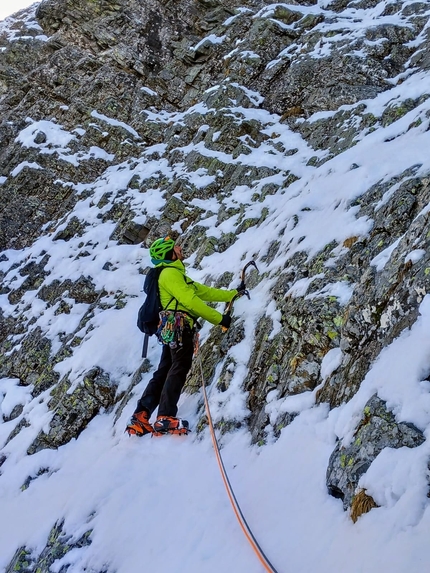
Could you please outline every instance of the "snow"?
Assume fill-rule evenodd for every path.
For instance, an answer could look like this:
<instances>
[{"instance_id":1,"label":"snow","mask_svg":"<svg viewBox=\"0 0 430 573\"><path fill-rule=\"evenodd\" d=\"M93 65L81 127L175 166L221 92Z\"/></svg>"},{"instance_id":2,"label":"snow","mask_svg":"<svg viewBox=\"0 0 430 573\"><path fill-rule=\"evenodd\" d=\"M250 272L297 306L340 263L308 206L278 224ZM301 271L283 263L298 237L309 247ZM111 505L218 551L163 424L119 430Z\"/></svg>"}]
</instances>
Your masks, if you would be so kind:
<instances>
[{"instance_id":1,"label":"snow","mask_svg":"<svg viewBox=\"0 0 430 573\"><path fill-rule=\"evenodd\" d=\"M385 266L389 260L393 252L400 242L401 238L399 238L382 251L375 257L371 260L371 265L375 266L377 271L382 271Z\"/></svg>"},{"instance_id":2,"label":"snow","mask_svg":"<svg viewBox=\"0 0 430 573\"><path fill-rule=\"evenodd\" d=\"M414 178L430 173L429 99L386 127L376 122L374 132L362 131L353 147L316 168L308 164L310 158L326 159L326 152L314 150L276 114L261 109L262 95L239 84L226 82L205 91L227 90L229 85L243 91L252 107L232 106L221 111L230 122L258 120L269 139L238 157L206 147L205 141L177 147L177 162L171 161L164 143L142 148L141 156L115 164L115 157L99 146L75 153L68 147L86 132L79 125L65 129L58 121L30 119L15 141L43 159L48 153L79 168L81 162L95 157L110 164L99 178L90 182L62 181L80 197L70 215L56 225L55 231L63 230L74 216L84 224L83 235L63 242L46 233L26 249L5 251L0 259L4 288L16 288L26 280L20 271L29 262L39 263L48 252L46 284L89 277L103 298L86 322L89 305L64 296L69 312L62 312L60 303L49 306L37 296L37 289L27 291L17 304L10 304L6 293L0 295L1 310L8 318L23 313L23 331L30 333L38 327L51 342L53 357L65 336L79 328L73 354L55 363L54 371L72 381L70 392L80 384L86 371L98 364L124 392L131 392L131 398L117 421L112 411L102 411L78 438L55 450L43 450L29 457L26 452L40 430L47 430L53 413L49 411L50 389L33 398L31 385L25 386L17 377L0 379L0 449L6 457L0 468L0 570L5 569L18 547L26 546L39 555L54 524L64 519L64 531L76 539L91 529L91 545L70 551L50 568L57 573L67 564L69 573L100 571L128 573L142 567L169 573L231 571L259 573L263 570L238 526L220 478L207 429L189 436L133 439L124 435L123 429L159 358L159 345L151 339L148 356L152 367L130 391L131 378L140 365L141 338L133 325L141 302L142 268L149 265L147 250L135 245L119 245L111 238L116 223L101 223L101 217L111 209L119 192L140 223L162 214L166 199L156 182L181 180L199 192L189 203L203 210L196 224L206 228L208 237L220 238L223 233L233 232L237 239L225 252L216 251L196 266L196 253L188 253L189 275L197 281L216 281L227 271L233 275L230 287L237 286L243 262L254 258L266 278L235 304L234 319L243 324L244 336L217 364L215 382L227 364L235 363L227 390L221 393L214 381L208 390L213 421L233 422L242 428L220 436L223 459L240 507L264 551L279 572L422 573L428 569L430 516L427 478L430 453L427 441L416 449L383 450L359 482L380 506L352 523L339 501L328 495L325 483L326 465L338 439L349 444L367 401L376 393L400 421L416 424L428 438L430 430L430 295L423 291L418 320L388 345L372 364L358 392L348 402L330 411L326 405L316 405L316 390L281 398L278 389L269 391L264 409L269 419L264 446L252 444L246 426L248 395L243 386L253 348L255 327L262 315L272 319L273 327L269 340L281 332L281 316L270 291L296 252L311 258L334 240L338 245L332 255L339 259L346 250L342 243L350 237L367 238L373 227L372 216L362 216L354 202L373 185L390 181L415 164ZM325 20L316 28L331 35L315 45L312 57L326 57L346 35L362 39L369 26L399 24L389 13L387 0L365 10L351 8L336 16L326 0L311 6L280 4L304 15L324 13ZM387 108L430 93L430 74L409 69L390 81L391 87L373 99L340 108L349 111L363 104L378 119ZM208 186L220 183L221 176L203 167L193 172L182 159L190 152L234 166L273 169L269 176L238 186L219 203ZM325 272L286 283L285 297L334 298L340 306L348 303L356 286L346 281L330 282ZM193 115L202 115L201 133L210 130L212 110L208 104L199 103L180 113L153 108L140 110L146 122L183 125ZM195 429L203 412L202 393L181 396L179 412ZM321 362L321 381L328 381L344 359L341 347L328 350ZM121 128L138 141L141 136L132 126L94 110L91 115L103 129ZM401 236L370 262L381 273L390 259L397 256ZM398 257L415 265L427 253L415 245ZM374 206L375 213L387 204L402 183L394 183ZM275 440L274 428L284 413L296 415ZM151 178L151 187L143 193L128 186L135 175L142 182ZM41 169L40 163L23 161L7 175L15 178L23 168ZM195 51L204 43L221 44L226 37L211 34L192 47ZM293 43L266 66L269 70L298 47ZM219 222L220 206L237 210L236 215ZM274 240L279 242L278 256L268 263L266 257ZM273 18L275 4L264 7L255 17ZM260 222L238 233L242 221L262 218ZM227 28L248 9L242 8L223 23ZM263 187L271 182L280 188L273 194L263 195ZM207 345L211 326L204 324L200 342ZM334 116L335 112L314 113L309 122ZM12 439L8 440L17 423L29 423ZM260 56L237 48L233 52L249 59ZM390 323L389 311L381 316L381 329ZM325 285L307 294L316 278ZM12 421L9 416L20 404L24 410ZM283 184L290 173L300 179L287 186ZM39 131L47 137L43 143L34 143ZM151 97L157 95L149 87L140 88ZM424 41L424 30L410 49ZM7 29L14 20L0 24L0 30ZM217 142L222 132L212 134L212 142ZM29 477L33 478L27 488L20 489ZM116 307L120 295L126 306ZM331 258L324 268L334 265L336 258ZM108 195L107 203L99 207L100 200ZM21 334L10 342L21 343Z\"/></svg>"},{"instance_id":3,"label":"snow","mask_svg":"<svg viewBox=\"0 0 430 573\"><path fill-rule=\"evenodd\" d=\"M415 263L422 259L426 252L424 249L415 249L409 253L408 254L405 258L405 264L409 262Z\"/></svg>"},{"instance_id":4,"label":"snow","mask_svg":"<svg viewBox=\"0 0 430 573\"><path fill-rule=\"evenodd\" d=\"M37 163L35 162L31 162L26 161L22 162L12 170L10 174L12 176L10 177L15 177L25 168L34 169L38 170L43 168Z\"/></svg>"},{"instance_id":5,"label":"snow","mask_svg":"<svg viewBox=\"0 0 430 573\"><path fill-rule=\"evenodd\" d=\"M240 89L243 91L250 101L252 103L257 106L258 106L264 101L264 97L263 97L256 91L255 90L251 90L232 81L231 85ZM242 52L243 55L245 55L245 52ZM257 57L259 57L258 54Z\"/></svg>"},{"instance_id":6,"label":"snow","mask_svg":"<svg viewBox=\"0 0 430 573\"><path fill-rule=\"evenodd\" d=\"M319 290L304 297L308 300L318 298L335 297L341 305L346 305L352 297L354 286L344 281L341 282L329 283Z\"/></svg>"},{"instance_id":7,"label":"snow","mask_svg":"<svg viewBox=\"0 0 430 573\"><path fill-rule=\"evenodd\" d=\"M59 158L74 165L75 166L79 166L80 162L85 160L94 159L101 159L105 161L112 161L114 158L114 154L107 153L106 151L96 146L91 146L87 152L83 152L81 151L74 154L70 154L66 153L58 152ZM45 153L49 153L46 150Z\"/></svg>"},{"instance_id":8,"label":"snow","mask_svg":"<svg viewBox=\"0 0 430 573\"><path fill-rule=\"evenodd\" d=\"M53 121L45 120L34 121L30 118L26 118L30 124L20 132L16 139L17 142L28 148L32 147L41 149L51 147L65 148L74 138L74 135L63 129L62 126ZM46 141L43 143L35 143L34 139L39 131L43 132L46 136Z\"/></svg>"},{"instance_id":9,"label":"snow","mask_svg":"<svg viewBox=\"0 0 430 573\"><path fill-rule=\"evenodd\" d=\"M330 350L325 355L321 364L321 370L320 374L322 379L325 380L339 367L342 361L343 354L340 348L334 348Z\"/></svg>"},{"instance_id":10,"label":"snow","mask_svg":"<svg viewBox=\"0 0 430 573\"><path fill-rule=\"evenodd\" d=\"M158 94L153 90L146 86L142 86L144 87L141 87L141 91L142 91L148 94L148 95L157 96Z\"/></svg>"},{"instance_id":11,"label":"snow","mask_svg":"<svg viewBox=\"0 0 430 573\"><path fill-rule=\"evenodd\" d=\"M92 117L99 119L115 127L121 127L127 131L137 139L141 139L140 138L139 134L130 126L124 122L109 117L94 110L90 113Z\"/></svg>"},{"instance_id":12,"label":"snow","mask_svg":"<svg viewBox=\"0 0 430 573\"><path fill-rule=\"evenodd\" d=\"M26 387L19 386L19 379L4 378L0 380L0 412L5 417L9 417L16 406L25 404L30 399L32 388L28 386Z\"/></svg>"},{"instance_id":13,"label":"snow","mask_svg":"<svg viewBox=\"0 0 430 573\"><path fill-rule=\"evenodd\" d=\"M190 48L193 52L194 51L198 50L202 45L207 44L220 44L224 41L225 37L226 36L217 36L214 34L210 34L198 42L195 46L191 46Z\"/></svg>"},{"instance_id":14,"label":"snow","mask_svg":"<svg viewBox=\"0 0 430 573\"><path fill-rule=\"evenodd\" d=\"M236 14L228 18L223 22L223 26L227 27L228 26L232 24L236 19L240 17L241 14L253 11L249 8L243 7L239 7L236 9L237 13Z\"/></svg>"}]
</instances>

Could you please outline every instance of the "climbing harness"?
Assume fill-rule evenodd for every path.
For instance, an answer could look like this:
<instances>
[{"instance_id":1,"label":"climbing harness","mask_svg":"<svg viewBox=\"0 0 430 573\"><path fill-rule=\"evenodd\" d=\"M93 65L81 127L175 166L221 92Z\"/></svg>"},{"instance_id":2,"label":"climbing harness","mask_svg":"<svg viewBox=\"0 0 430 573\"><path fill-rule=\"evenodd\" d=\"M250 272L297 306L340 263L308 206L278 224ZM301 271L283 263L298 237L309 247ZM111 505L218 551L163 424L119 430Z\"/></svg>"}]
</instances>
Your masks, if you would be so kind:
<instances>
[{"instance_id":1,"label":"climbing harness","mask_svg":"<svg viewBox=\"0 0 430 573\"><path fill-rule=\"evenodd\" d=\"M159 313L160 319L159 325L156 334L161 344L170 346L170 348L176 348L183 345L183 334L185 329L190 329L193 334L194 356L196 355L199 345L199 336L198 332L201 327L200 323L194 319L194 324L192 329L190 325L190 317L187 313L180 311L166 310Z\"/></svg>"},{"instance_id":2,"label":"climbing harness","mask_svg":"<svg viewBox=\"0 0 430 573\"><path fill-rule=\"evenodd\" d=\"M178 346L182 346L183 331L187 324L187 314L179 311L172 311L168 310L159 312L160 320L157 332L157 336L161 344L167 345L173 348L177 348Z\"/></svg>"},{"instance_id":3,"label":"climbing harness","mask_svg":"<svg viewBox=\"0 0 430 573\"><path fill-rule=\"evenodd\" d=\"M202 363L200 355L198 357L201 376L202 386L205 408L214 449L223 481L232 506L243 532L266 571L270 573L278 573L262 550L251 530L242 512L235 495L230 482L222 459L218 442L216 436L210 411L205 382ZM250 294L245 288L243 293L235 295L226 308L225 313L231 314L233 307L234 300L245 294L250 299ZM241 280L243 285L245 285L245 274L248 267L252 264L258 270L256 263L253 260L246 264L241 273ZM223 329L224 332L228 329Z\"/></svg>"},{"instance_id":4,"label":"climbing harness","mask_svg":"<svg viewBox=\"0 0 430 573\"><path fill-rule=\"evenodd\" d=\"M225 468L221 455L220 450L216 436L210 411L204 378L202 362L199 355L199 361L202 383L203 394L206 412L214 449L217 459L219 467L225 487L235 514L246 537L266 571L270 573L278 573L264 553L252 532L242 512L234 493Z\"/></svg>"}]
</instances>

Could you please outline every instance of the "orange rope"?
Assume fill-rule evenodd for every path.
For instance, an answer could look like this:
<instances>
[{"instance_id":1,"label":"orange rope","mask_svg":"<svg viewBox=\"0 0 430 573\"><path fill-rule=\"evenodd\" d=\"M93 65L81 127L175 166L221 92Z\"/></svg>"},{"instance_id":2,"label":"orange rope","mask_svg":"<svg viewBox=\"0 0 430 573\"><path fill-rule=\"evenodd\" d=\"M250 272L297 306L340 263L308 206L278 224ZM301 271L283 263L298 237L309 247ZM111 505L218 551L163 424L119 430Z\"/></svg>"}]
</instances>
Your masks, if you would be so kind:
<instances>
[{"instance_id":1,"label":"orange rope","mask_svg":"<svg viewBox=\"0 0 430 573\"><path fill-rule=\"evenodd\" d=\"M203 394L204 398L206 413L208 420L214 449L223 480L232 506L243 532L248 540L264 568L270 573L277 573L277 572L263 552L249 527L236 499L226 472L215 433L209 406L204 378L202 364L199 356L199 361L201 373Z\"/></svg>"}]
</instances>

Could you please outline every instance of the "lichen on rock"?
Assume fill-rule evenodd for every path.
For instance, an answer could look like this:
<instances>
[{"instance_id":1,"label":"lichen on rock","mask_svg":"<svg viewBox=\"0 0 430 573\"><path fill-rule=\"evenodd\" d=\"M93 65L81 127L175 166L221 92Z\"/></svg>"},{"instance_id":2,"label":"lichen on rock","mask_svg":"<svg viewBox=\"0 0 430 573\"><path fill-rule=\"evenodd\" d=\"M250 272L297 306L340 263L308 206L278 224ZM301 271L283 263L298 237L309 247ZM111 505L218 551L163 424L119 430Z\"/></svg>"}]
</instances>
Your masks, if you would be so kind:
<instances>
[{"instance_id":1,"label":"lichen on rock","mask_svg":"<svg viewBox=\"0 0 430 573\"><path fill-rule=\"evenodd\" d=\"M342 500L344 509L351 507L361 476L366 473L373 461L384 448L397 448L406 447L413 448L421 445L425 440L423 433L411 423L403 422L397 422L394 416L386 407L385 403L375 395L367 403L363 411L363 415L355 431L351 444L344 446L340 441L331 455L327 470L326 481L328 490L331 495Z\"/></svg>"}]
</instances>

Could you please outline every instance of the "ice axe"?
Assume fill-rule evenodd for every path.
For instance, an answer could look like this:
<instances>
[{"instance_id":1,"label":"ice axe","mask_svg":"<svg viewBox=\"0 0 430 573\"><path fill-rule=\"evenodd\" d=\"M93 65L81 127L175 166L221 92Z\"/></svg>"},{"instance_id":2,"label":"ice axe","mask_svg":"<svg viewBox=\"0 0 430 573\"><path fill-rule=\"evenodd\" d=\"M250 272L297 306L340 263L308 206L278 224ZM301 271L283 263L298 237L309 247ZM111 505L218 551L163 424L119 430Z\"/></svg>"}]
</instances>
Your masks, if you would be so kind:
<instances>
[{"instance_id":1,"label":"ice axe","mask_svg":"<svg viewBox=\"0 0 430 573\"><path fill-rule=\"evenodd\" d=\"M233 307L235 301L242 296L246 296L250 299L249 291L245 288L245 281L246 271L250 266L254 266L259 273L259 271L255 261L251 260L244 266L241 272L241 281L240 288L243 285L244 288L242 289L235 295L233 297L227 305L225 309L224 314L231 316L232 311ZM225 333L228 329L226 327L222 327L222 331Z\"/></svg>"}]
</instances>

